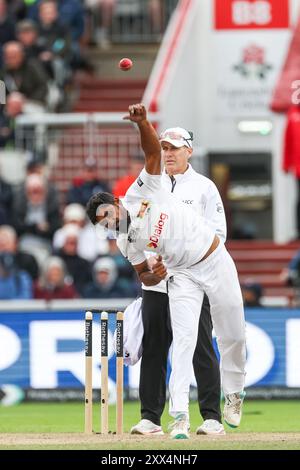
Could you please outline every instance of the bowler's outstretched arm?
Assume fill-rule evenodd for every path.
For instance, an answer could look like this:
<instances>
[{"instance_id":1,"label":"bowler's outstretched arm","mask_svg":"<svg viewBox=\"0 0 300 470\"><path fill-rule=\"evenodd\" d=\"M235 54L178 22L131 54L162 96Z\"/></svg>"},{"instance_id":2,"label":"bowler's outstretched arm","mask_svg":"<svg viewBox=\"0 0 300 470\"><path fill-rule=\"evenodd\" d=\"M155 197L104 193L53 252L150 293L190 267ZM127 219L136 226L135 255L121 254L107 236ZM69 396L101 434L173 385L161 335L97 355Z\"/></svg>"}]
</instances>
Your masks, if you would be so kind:
<instances>
[{"instance_id":1,"label":"bowler's outstretched arm","mask_svg":"<svg viewBox=\"0 0 300 470\"><path fill-rule=\"evenodd\" d=\"M125 120L130 120L131 122L135 122L138 126L141 138L141 145L145 155L145 168L147 172L152 175L161 175L161 148L158 136L154 128L147 118L147 113L144 104L135 104L128 107L129 114L124 117Z\"/></svg>"}]
</instances>

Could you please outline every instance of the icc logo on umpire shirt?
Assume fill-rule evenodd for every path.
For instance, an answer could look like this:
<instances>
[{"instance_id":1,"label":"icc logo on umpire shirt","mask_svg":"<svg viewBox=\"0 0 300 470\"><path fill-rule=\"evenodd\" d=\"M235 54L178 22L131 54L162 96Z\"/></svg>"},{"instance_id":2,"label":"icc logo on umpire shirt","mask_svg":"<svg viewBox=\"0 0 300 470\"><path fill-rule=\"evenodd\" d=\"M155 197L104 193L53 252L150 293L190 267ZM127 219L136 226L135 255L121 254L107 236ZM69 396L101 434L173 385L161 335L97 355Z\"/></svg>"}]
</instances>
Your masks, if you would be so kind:
<instances>
[{"instance_id":1,"label":"icc logo on umpire shirt","mask_svg":"<svg viewBox=\"0 0 300 470\"><path fill-rule=\"evenodd\" d=\"M6 91L5 84L1 79L0 82L0 104L5 104L6 102Z\"/></svg>"}]
</instances>

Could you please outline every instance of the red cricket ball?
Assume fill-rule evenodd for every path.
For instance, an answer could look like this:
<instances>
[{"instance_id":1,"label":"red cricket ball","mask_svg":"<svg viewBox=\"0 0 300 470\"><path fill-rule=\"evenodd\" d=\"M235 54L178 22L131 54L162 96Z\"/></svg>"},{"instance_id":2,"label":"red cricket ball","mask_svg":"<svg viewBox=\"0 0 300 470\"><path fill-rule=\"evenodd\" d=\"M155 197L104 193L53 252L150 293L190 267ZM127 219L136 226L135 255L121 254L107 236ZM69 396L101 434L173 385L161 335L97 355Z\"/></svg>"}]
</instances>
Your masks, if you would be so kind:
<instances>
[{"instance_id":1,"label":"red cricket ball","mask_svg":"<svg viewBox=\"0 0 300 470\"><path fill-rule=\"evenodd\" d=\"M129 58L122 58L119 63L119 68L124 71L126 71L130 70L133 64L132 60Z\"/></svg>"}]
</instances>

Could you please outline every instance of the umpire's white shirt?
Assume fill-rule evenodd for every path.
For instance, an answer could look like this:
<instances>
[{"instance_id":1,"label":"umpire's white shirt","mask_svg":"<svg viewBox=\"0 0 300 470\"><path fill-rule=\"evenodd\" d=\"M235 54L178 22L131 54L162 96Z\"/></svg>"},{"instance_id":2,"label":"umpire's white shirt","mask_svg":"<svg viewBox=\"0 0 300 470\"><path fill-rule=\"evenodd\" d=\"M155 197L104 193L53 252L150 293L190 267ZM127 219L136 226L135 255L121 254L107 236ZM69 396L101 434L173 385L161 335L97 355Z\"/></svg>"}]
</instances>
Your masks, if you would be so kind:
<instances>
[{"instance_id":1,"label":"umpire's white shirt","mask_svg":"<svg viewBox=\"0 0 300 470\"><path fill-rule=\"evenodd\" d=\"M167 192L171 193L185 204L194 208L201 216L205 217L208 223L212 228L221 240L225 243L227 234L226 221L223 204L217 188L213 182L208 178L196 172L189 163L186 173L176 175L171 178L164 170L162 176L162 186ZM160 283L154 286L148 286L142 285L144 290L156 291L166 293L166 285L165 281L161 281Z\"/></svg>"},{"instance_id":2,"label":"umpire's white shirt","mask_svg":"<svg viewBox=\"0 0 300 470\"><path fill-rule=\"evenodd\" d=\"M207 252L212 244L216 232L210 227L206 220L197 211L183 203L171 193L162 188L162 175L149 175L144 168L139 177L128 190L122 202L130 215L131 223L127 234L119 234L117 241L118 246L123 255L127 257L132 265L137 265L146 260L145 251L149 251L155 254L161 254L164 262L170 274L179 269L185 269L199 262Z\"/></svg>"}]
</instances>

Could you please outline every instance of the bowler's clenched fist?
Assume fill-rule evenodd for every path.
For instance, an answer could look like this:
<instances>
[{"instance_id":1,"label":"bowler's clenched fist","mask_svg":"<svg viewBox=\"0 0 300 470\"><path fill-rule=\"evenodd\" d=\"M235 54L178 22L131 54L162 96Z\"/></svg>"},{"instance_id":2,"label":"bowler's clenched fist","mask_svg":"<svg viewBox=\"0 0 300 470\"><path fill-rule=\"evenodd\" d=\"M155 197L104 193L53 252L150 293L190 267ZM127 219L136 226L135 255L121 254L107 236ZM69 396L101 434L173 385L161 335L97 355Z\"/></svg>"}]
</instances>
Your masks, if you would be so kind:
<instances>
[{"instance_id":1,"label":"bowler's clenched fist","mask_svg":"<svg viewBox=\"0 0 300 470\"><path fill-rule=\"evenodd\" d=\"M162 259L161 255L158 255L156 258L156 263L153 263L152 268L152 272L158 277L162 280L167 276L167 271L162 261Z\"/></svg>"},{"instance_id":2,"label":"bowler's clenched fist","mask_svg":"<svg viewBox=\"0 0 300 470\"><path fill-rule=\"evenodd\" d=\"M147 119L147 114L145 106L143 104L139 103L139 104L130 105L128 109L128 114L122 119L126 120L129 120L137 123Z\"/></svg>"}]
</instances>

